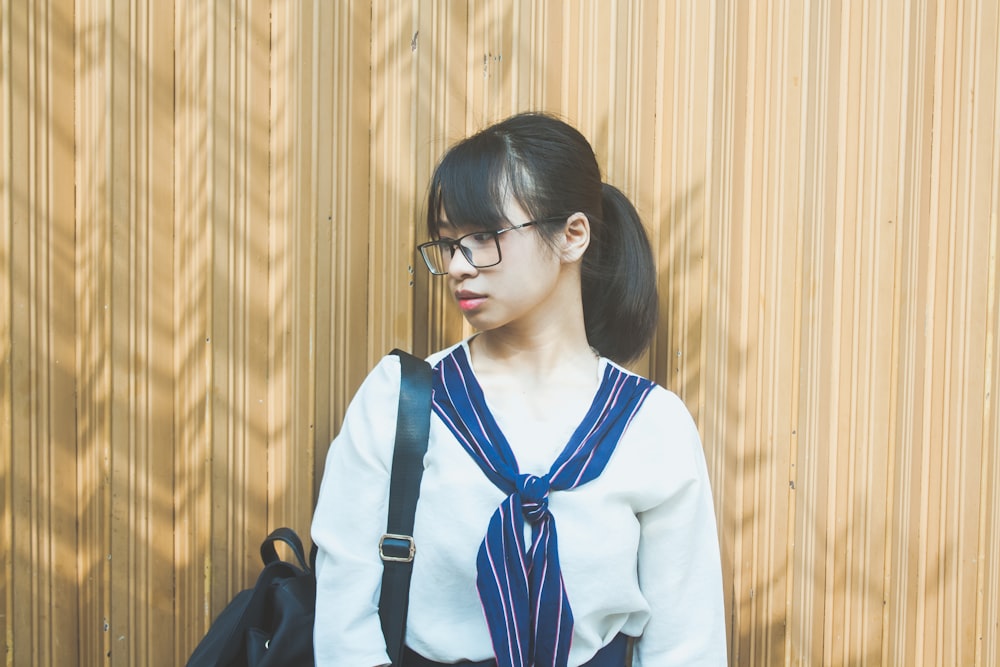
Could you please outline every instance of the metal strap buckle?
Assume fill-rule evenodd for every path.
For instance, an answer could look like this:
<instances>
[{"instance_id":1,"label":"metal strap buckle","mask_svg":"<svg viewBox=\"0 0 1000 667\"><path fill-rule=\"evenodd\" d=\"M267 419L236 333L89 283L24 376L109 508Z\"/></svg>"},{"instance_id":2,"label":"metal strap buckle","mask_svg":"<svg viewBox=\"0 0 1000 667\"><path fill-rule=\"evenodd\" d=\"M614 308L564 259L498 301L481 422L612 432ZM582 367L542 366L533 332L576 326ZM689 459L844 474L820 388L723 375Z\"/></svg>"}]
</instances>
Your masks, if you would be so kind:
<instances>
[{"instance_id":1,"label":"metal strap buckle","mask_svg":"<svg viewBox=\"0 0 1000 667\"><path fill-rule=\"evenodd\" d=\"M415 553L415 544L412 536L393 534L384 534L379 541L379 554L382 561L391 562L402 562L407 563L413 561ZM391 555L386 553L386 546L392 552L398 553L402 551L408 555Z\"/></svg>"}]
</instances>

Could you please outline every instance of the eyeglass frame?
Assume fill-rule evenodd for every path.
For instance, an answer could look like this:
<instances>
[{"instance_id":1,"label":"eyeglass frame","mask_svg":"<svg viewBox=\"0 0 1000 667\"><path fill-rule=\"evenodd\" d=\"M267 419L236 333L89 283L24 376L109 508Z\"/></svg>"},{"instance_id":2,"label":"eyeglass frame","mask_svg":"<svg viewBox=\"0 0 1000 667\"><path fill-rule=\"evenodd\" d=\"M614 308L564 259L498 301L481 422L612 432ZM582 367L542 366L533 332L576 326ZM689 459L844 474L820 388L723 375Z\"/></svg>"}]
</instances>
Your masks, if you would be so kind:
<instances>
[{"instance_id":1,"label":"eyeglass frame","mask_svg":"<svg viewBox=\"0 0 1000 667\"><path fill-rule=\"evenodd\" d=\"M528 221L524 223L494 230L486 230L474 231L455 239L441 238L423 243L418 245L417 248L427 268L433 276L448 275L448 270L437 272L432 266L432 262L426 254L426 250L432 247L448 248L453 259L456 247L460 249L465 260L475 269L489 268L500 264L502 260L502 252L499 240L500 235L507 232L537 225L558 222L565 222L569 216L555 216L547 218ZM474 263L471 257L472 249L462 246L461 241L469 237L484 234L491 234L497 251L497 261L482 265Z\"/></svg>"}]
</instances>

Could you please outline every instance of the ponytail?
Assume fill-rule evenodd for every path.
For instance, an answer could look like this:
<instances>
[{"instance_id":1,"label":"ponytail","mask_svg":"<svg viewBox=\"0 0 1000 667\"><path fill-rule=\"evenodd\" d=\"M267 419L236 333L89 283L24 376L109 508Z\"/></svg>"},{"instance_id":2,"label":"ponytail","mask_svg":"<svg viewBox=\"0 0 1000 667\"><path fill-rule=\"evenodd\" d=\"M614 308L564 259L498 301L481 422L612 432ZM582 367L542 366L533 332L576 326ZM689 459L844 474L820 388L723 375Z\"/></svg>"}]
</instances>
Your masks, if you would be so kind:
<instances>
[{"instance_id":1,"label":"ponytail","mask_svg":"<svg viewBox=\"0 0 1000 667\"><path fill-rule=\"evenodd\" d=\"M605 183L602 188L603 220L591 220L591 246L584 256L581 273L584 316L588 341L601 354L619 363L633 361L643 353L652 338L658 318L657 276L651 246L638 213L626 196L615 187Z\"/></svg>"}]
</instances>

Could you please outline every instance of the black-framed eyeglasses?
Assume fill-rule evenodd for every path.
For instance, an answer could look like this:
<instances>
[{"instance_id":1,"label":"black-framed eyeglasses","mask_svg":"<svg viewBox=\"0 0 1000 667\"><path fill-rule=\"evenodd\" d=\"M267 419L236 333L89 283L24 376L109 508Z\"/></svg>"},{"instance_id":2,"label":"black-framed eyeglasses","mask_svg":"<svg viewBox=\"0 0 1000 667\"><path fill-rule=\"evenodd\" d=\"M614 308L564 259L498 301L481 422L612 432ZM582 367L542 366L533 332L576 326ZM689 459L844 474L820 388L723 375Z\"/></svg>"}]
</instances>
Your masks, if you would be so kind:
<instances>
[{"instance_id":1,"label":"black-framed eyeglasses","mask_svg":"<svg viewBox=\"0 0 1000 667\"><path fill-rule=\"evenodd\" d=\"M499 238L503 233L536 225L555 222L565 222L566 217L552 217L494 230L472 232L457 239L444 238L420 244L418 248L429 271L434 275L446 275L457 248L460 249L466 261L475 268L486 268L499 264L502 260Z\"/></svg>"}]
</instances>

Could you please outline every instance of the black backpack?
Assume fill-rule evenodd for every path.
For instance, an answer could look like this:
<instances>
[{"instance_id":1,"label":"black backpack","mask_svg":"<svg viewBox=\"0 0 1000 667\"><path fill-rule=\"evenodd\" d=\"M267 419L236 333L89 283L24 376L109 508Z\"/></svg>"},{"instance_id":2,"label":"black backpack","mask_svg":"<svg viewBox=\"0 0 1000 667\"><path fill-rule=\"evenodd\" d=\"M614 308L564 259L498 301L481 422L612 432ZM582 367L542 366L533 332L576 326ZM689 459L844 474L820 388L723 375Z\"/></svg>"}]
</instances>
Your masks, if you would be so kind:
<instances>
[{"instance_id":1,"label":"black backpack","mask_svg":"<svg viewBox=\"0 0 1000 667\"><path fill-rule=\"evenodd\" d=\"M297 534L289 528L282 527L275 530L262 543L260 549L264 567L253 588L242 591L220 613L188 661L186 667L293 667L313 665L313 626L315 610L316 582L314 573L315 547L311 554L310 562L306 563L301 542ZM290 546L299 563L295 564L279 559L275 548L275 541L281 541Z\"/></svg>"}]
</instances>

